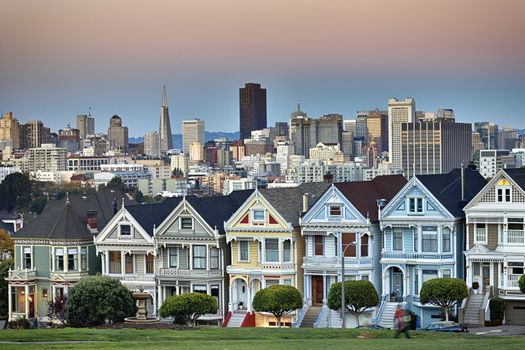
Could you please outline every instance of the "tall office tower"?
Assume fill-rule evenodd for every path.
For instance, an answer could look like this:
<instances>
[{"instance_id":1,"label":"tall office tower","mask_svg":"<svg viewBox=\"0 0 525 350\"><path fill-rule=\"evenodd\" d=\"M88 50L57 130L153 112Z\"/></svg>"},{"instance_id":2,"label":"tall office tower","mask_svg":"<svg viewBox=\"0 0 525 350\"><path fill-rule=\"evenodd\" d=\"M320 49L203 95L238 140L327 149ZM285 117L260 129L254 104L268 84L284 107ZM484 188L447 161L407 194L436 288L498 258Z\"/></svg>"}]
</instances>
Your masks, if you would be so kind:
<instances>
[{"instance_id":1,"label":"tall office tower","mask_svg":"<svg viewBox=\"0 0 525 350\"><path fill-rule=\"evenodd\" d=\"M497 149L499 144L498 143L498 125L493 123L487 122L475 122L474 125L474 130L480 134L481 140L484 143L485 149Z\"/></svg>"},{"instance_id":2,"label":"tall office tower","mask_svg":"<svg viewBox=\"0 0 525 350\"><path fill-rule=\"evenodd\" d=\"M509 126L505 127L501 130L501 137L499 140L500 142L499 149L513 150L511 149L516 148L518 133L517 135L517 130Z\"/></svg>"},{"instance_id":3,"label":"tall office tower","mask_svg":"<svg viewBox=\"0 0 525 350\"><path fill-rule=\"evenodd\" d=\"M402 167L405 173L406 177L410 177L421 174L434 174L447 173L453 169L458 168L463 164L468 164L471 158L472 146L472 125L468 123L456 123L452 118L437 118L434 120L422 120L411 123L401 123Z\"/></svg>"},{"instance_id":4,"label":"tall office tower","mask_svg":"<svg viewBox=\"0 0 525 350\"><path fill-rule=\"evenodd\" d=\"M128 128L122 126L122 120L119 116L115 114L110 119L110 123L107 134L109 143L109 148L112 150L118 150L124 153L128 151Z\"/></svg>"},{"instance_id":5,"label":"tall office tower","mask_svg":"<svg viewBox=\"0 0 525 350\"><path fill-rule=\"evenodd\" d=\"M315 144L311 145L310 149L320 142L327 144L328 143L337 143L342 144L343 119L343 115L334 113L324 115L317 120L314 121L316 136Z\"/></svg>"},{"instance_id":6,"label":"tall office tower","mask_svg":"<svg viewBox=\"0 0 525 350\"><path fill-rule=\"evenodd\" d=\"M481 140L481 137L479 133L477 132L472 132L472 157L475 158L479 153L478 151L486 149L484 148L484 144ZM474 160L476 159L471 159Z\"/></svg>"},{"instance_id":7,"label":"tall office tower","mask_svg":"<svg viewBox=\"0 0 525 350\"><path fill-rule=\"evenodd\" d=\"M358 139L363 141L364 143L368 143L368 142L367 119L369 115L369 112L365 111L358 111L356 114L356 131L354 137L354 139Z\"/></svg>"},{"instance_id":8,"label":"tall office tower","mask_svg":"<svg viewBox=\"0 0 525 350\"><path fill-rule=\"evenodd\" d=\"M355 155L353 147L354 143L353 137L353 133L349 131L343 131L342 134L342 140L341 149L344 154L344 158L346 162L349 161L353 160Z\"/></svg>"},{"instance_id":9,"label":"tall office tower","mask_svg":"<svg viewBox=\"0 0 525 350\"><path fill-rule=\"evenodd\" d=\"M204 146L205 142L205 126L204 121L197 118L191 120L183 120L182 123L183 150L183 152L187 157L189 154L189 148L191 143L198 143Z\"/></svg>"},{"instance_id":10,"label":"tall office tower","mask_svg":"<svg viewBox=\"0 0 525 350\"><path fill-rule=\"evenodd\" d=\"M327 144L334 144L338 143L342 146L343 116L339 114L331 114L325 115L318 119L313 119L300 115L293 118L293 112L290 127L290 139L294 147L294 154L297 155L309 156L309 149L314 147L320 142Z\"/></svg>"},{"instance_id":11,"label":"tall office tower","mask_svg":"<svg viewBox=\"0 0 525 350\"><path fill-rule=\"evenodd\" d=\"M34 148L40 147L42 143L46 143L49 142L50 136L50 129L44 126L42 121L32 120L20 126L20 147L25 149Z\"/></svg>"},{"instance_id":12,"label":"tall office tower","mask_svg":"<svg viewBox=\"0 0 525 350\"><path fill-rule=\"evenodd\" d=\"M77 115L76 119L77 121L77 128L79 131L81 140L82 139L86 139L88 135L94 135L95 133L95 118L91 116L91 114L87 115Z\"/></svg>"},{"instance_id":13,"label":"tall office tower","mask_svg":"<svg viewBox=\"0 0 525 350\"><path fill-rule=\"evenodd\" d=\"M16 149L20 147L20 125L17 119L13 117L13 112L6 112L0 120L0 140L11 140L13 149Z\"/></svg>"},{"instance_id":14,"label":"tall office tower","mask_svg":"<svg viewBox=\"0 0 525 350\"><path fill-rule=\"evenodd\" d=\"M409 97L402 101L395 98L390 99L388 103L389 143L389 159L395 169L399 169L402 168L402 152L401 129L401 123L412 123L416 121L415 99Z\"/></svg>"},{"instance_id":15,"label":"tall office tower","mask_svg":"<svg viewBox=\"0 0 525 350\"><path fill-rule=\"evenodd\" d=\"M381 155L381 152L388 151L388 113L385 111L380 111L376 109L376 110L370 112L367 118L367 126L369 142L375 142L377 148L377 152Z\"/></svg>"},{"instance_id":16,"label":"tall office tower","mask_svg":"<svg viewBox=\"0 0 525 350\"><path fill-rule=\"evenodd\" d=\"M160 118L159 132L160 138L160 150L162 154L173 148L173 145L171 129L169 115L167 100L166 86L164 84L163 89L162 100Z\"/></svg>"},{"instance_id":17,"label":"tall office tower","mask_svg":"<svg viewBox=\"0 0 525 350\"><path fill-rule=\"evenodd\" d=\"M287 122L275 122L274 130L275 136L283 136L287 138L288 140L289 136L289 126Z\"/></svg>"},{"instance_id":18,"label":"tall office tower","mask_svg":"<svg viewBox=\"0 0 525 350\"><path fill-rule=\"evenodd\" d=\"M155 157L160 157L162 153L161 150L161 143L160 134L156 131L152 132L151 132L144 135L144 154L148 156Z\"/></svg>"},{"instance_id":19,"label":"tall office tower","mask_svg":"<svg viewBox=\"0 0 525 350\"><path fill-rule=\"evenodd\" d=\"M66 148L70 152L75 152L79 150L80 142L80 131L77 129L71 128L69 123L66 128L59 130L58 137L58 141L59 147Z\"/></svg>"},{"instance_id":20,"label":"tall office tower","mask_svg":"<svg viewBox=\"0 0 525 350\"><path fill-rule=\"evenodd\" d=\"M246 83L244 88L239 88L240 114L240 139L243 140L251 137L251 131L263 129L267 127L267 118L266 89L261 88L261 84L251 83Z\"/></svg>"}]
</instances>

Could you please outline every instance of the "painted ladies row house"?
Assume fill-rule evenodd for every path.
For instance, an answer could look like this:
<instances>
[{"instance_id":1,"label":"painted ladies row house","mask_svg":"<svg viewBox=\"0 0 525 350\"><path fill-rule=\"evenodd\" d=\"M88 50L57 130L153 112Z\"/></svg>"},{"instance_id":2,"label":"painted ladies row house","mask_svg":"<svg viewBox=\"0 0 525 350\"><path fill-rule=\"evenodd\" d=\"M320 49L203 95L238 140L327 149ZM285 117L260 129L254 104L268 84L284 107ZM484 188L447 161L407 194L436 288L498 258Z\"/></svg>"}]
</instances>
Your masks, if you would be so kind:
<instances>
[{"instance_id":1,"label":"painted ladies row house","mask_svg":"<svg viewBox=\"0 0 525 350\"><path fill-rule=\"evenodd\" d=\"M486 307L490 298L499 297L505 300L506 307L505 318L505 324L514 324L525 325L525 295L519 291L518 280L524 273L525 254L525 169L501 169L465 208L467 227L467 238L465 254L466 258L466 282L469 287L476 283L480 288L474 292L470 294L459 317L465 322L474 325L484 325Z\"/></svg>"},{"instance_id":2,"label":"painted ladies row house","mask_svg":"<svg viewBox=\"0 0 525 350\"><path fill-rule=\"evenodd\" d=\"M219 197L182 197L165 199L162 203L126 206L121 208L114 217L95 239L97 253L101 256L103 273L118 279L132 291L142 289L152 296L146 302L148 315L154 315L168 296L194 292L206 293L217 298L219 309L215 315L203 315L199 320L204 323L220 323L224 319L228 303L228 285L226 277L226 265L230 260L230 250L226 243L224 223L245 201L253 191L234 191L229 196Z\"/></svg>"},{"instance_id":3,"label":"painted ladies row house","mask_svg":"<svg viewBox=\"0 0 525 350\"><path fill-rule=\"evenodd\" d=\"M83 276L97 274L100 270L100 263L96 255L93 238L106 224L113 215L117 207L117 199L124 195L108 190L101 190L94 194L81 195L77 194L70 195L61 200L50 200L39 217L12 235L14 242L14 268L10 270L7 278L8 284L8 304L9 320L15 320L20 317L47 321L47 302L54 299L57 295L67 294L69 288L79 281Z\"/></svg>"}]
</instances>

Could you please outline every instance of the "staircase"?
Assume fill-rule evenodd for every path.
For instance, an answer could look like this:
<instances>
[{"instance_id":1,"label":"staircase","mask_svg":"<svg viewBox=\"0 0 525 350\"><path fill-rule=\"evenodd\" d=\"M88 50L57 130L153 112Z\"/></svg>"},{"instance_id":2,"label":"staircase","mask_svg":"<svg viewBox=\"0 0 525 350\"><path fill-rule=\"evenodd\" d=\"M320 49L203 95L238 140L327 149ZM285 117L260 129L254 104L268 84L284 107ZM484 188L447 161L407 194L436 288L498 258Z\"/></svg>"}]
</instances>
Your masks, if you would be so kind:
<instances>
[{"instance_id":1,"label":"staircase","mask_svg":"<svg viewBox=\"0 0 525 350\"><path fill-rule=\"evenodd\" d=\"M236 328L241 327L242 324L246 315L246 311L241 311L237 310L237 311L232 312L231 316L227 325L227 328Z\"/></svg>"},{"instance_id":2,"label":"staircase","mask_svg":"<svg viewBox=\"0 0 525 350\"><path fill-rule=\"evenodd\" d=\"M321 307L319 306L310 306L307 311L303 318L303 319L300 325L301 328L312 328L318 317L321 311Z\"/></svg>"},{"instance_id":3,"label":"staircase","mask_svg":"<svg viewBox=\"0 0 525 350\"><path fill-rule=\"evenodd\" d=\"M398 302L389 302L385 301L384 304L383 312L379 321L378 324L383 327L392 329L395 328L394 316L397 308Z\"/></svg>"},{"instance_id":4,"label":"staircase","mask_svg":"<svg viewBox=\"0 0 525 350\"><path fill-rule=\"evenodd\" d=\"M464 318L463 322L469 326L478 326L482 325L480 317L480 311L483 307L484 294L471 294L465 308Z\"/></svg>"}]
</instances>

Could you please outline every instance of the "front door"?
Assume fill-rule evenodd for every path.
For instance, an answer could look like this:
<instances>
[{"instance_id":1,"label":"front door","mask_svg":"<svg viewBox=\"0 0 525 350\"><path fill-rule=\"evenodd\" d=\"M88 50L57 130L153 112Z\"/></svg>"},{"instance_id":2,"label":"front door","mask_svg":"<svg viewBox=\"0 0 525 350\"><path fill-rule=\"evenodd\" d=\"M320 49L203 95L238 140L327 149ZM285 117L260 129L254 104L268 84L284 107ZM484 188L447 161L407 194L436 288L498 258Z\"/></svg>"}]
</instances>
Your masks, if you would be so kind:
<instances>
[{"instance_id":1,"label":"front door","mask_svg":"<svg viewBox=\"0 0 525 350\"><path fill-rule=\"evenodd\" d=\"M485 262L482 266L483 285L483 289L482 292L484 292L485 288L485 287L490 286L490 264L486 263Z\"/></svg>"},{"instance_id":2,"label":"front door","mask_svg":"<svg viewBox=\"0 0 525 350\"><path fill-rule=\"evenodd\" d=\"M323 303L323 277L321 276L312 276L312 304L315 305L319 305Z\"/></svg>"},{"instance_id":3,"label":"front door","mask_svg":"<svg viewBox=\"0 0 525 350\"><path fill-rule=\"evenodd\" d=\"M392 279L391 288L391 299L395 301L397 301L402 300L403 292L403 273L399 268L395 267L392 270L392 276L391 274Z\"/></svg>"}]
</instances>

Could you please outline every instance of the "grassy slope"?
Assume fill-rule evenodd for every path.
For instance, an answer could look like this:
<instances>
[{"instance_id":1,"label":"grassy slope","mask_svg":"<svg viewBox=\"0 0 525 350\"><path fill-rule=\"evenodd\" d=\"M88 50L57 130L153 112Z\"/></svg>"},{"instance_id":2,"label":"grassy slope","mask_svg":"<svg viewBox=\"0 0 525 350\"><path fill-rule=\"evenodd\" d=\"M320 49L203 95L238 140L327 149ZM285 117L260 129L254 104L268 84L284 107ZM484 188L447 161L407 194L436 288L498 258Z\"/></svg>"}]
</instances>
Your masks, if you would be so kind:
<instances>
[{"instance_id":1,"label":"grassy slope","mask_svg":"<svg viewBox=\"0 0 525 350\"><path fill-rule=\"evenodd\" d=\"M413 339L392 339L394 333L390 331L374 331L375 339L359 339L355 337L363 332L352 330L316 329L226 329L203 328L198 330L184 331L172 330L92 329L16 330L8 330L0 331L0 341L20 341L22 344L0 344L1 349L100 349L137 348L149 350L170 348L179 349L284 349L314 349L318 350L337 349L398 349L402 350L413 349L452 349L456 350L477 349L525 349L525 337L495 337L419 332L412 332ZM52 344L33 344L23 343L35 341L95 341L97 342Z\"/></svg>"}]
</instances>

